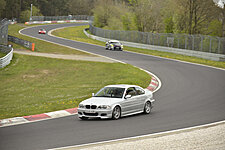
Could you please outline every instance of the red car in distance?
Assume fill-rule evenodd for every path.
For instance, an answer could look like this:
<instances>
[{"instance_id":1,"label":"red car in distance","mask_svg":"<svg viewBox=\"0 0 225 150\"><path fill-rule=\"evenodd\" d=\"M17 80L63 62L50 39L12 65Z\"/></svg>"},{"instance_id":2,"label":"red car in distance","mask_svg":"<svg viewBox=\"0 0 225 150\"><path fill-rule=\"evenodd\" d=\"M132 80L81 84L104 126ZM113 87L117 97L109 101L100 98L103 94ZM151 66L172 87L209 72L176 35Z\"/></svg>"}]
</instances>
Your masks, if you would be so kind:
<instances>
[{"instance_id":1,"label":"red car in distance","mask_svg":"<svg viewBox=\"0 0 225 150\"><path fill-rule=\"evenodd\" d=\"M46 30L44 29L39 29L39 34L46 34Z\"/></svg>"}]
</instances>

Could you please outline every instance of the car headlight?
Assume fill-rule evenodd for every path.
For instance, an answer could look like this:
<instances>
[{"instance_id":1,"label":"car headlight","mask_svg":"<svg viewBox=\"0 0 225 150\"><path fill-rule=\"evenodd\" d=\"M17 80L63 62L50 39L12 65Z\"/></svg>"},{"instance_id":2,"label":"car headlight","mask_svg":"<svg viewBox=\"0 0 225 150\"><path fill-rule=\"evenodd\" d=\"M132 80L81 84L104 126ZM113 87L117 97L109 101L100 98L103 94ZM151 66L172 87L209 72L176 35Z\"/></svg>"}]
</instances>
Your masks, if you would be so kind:
<instances>
[{"instance_id":1,"label":"car headlight","mask_svg":"<svg viewBox=\"0 0 225 150\"><path fill-rule=\"evenodd\" d=\"M110 109L112 108L108 105L102 105L98 106L98 109Z\"/></svg>"},{"instance_id":2,"label":"car headlight","mask_svg":"<svg viewBox=\"0 0 225 150\"><path fill-rule=\"evenodd\" d=\"M84 108L84 105L83 104L79 104L79 108Z\"/></svg>"}]
</instances>

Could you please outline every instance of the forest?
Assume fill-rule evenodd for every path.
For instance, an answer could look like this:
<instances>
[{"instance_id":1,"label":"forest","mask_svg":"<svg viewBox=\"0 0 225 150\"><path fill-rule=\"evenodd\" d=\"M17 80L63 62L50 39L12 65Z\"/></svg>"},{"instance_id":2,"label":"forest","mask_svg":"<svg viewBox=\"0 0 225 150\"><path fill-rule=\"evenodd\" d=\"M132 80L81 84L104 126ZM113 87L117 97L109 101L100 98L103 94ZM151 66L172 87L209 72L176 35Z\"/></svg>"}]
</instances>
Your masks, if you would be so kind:
<instances>
[{"instance_id":1,"label":"forest","mask_svg":"<svg viewBox=\"0 0 225 150\"><path fill-rule=\"evenodd\" d=\"M90 15L95 17L94 25L105 29L118 30L133 30L145 32L162 33L175 33L198 34L225 37L225 9L217 6L213 0L0 0L0 18L6 18L11 19L16 18L18 22L24 22L29 20L31 4L33 4L32 11L32 16L57 16L80 15Z\"/></svg>"}]
</instances>

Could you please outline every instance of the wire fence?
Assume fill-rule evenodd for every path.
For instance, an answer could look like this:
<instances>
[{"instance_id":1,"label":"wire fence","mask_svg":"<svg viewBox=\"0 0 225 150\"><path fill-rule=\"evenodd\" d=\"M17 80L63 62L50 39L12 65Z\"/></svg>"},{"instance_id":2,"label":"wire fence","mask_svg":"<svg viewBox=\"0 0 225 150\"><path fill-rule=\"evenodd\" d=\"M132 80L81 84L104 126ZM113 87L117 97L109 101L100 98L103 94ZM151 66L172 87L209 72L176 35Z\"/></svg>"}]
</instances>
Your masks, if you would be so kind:
<instances>
[{"instance_id":1,"label":"wire fence","mask_svg":"<svg viewBox=\"0 0 225 150\"><path fill-rule=\"evenodd\" d=\"M92 16L82 15L70 15L66 16L32 16L32 21L51 21L66 20L92 20Z\"/></svg>"},{"instance_id":2,"label":"wire fence","mask_svg":"<svg viewBox=\"0 0 225 150\"><path fill-rule=\"evenodd\" d=\"M114 39L122 41L126 41L130 42L146 44L160 46L177 48L181 49L185 49L199 51L213 53L221 54L225 54L225 38L223 37L218 37L203 35L194 35L182 34L162 33L138 32L139 31L126 31L112 30L108 30L96 27L94 27L91 23L89 29L92 34L98 36L110 39Z\"/></svg>"},{"instance_id":3,"label":"wire fence","mask_svg":"<svg viewBox=\"0 0 225 150\"><path fill-rule=\"evenodd\" d=\"M8 43L8 24L9 24L7 20L8 19L4 19L0 21L0 45L7 45Z\"/></svg>"},{"instance_id":4,"label":"wire fence","mask_svg":"<svg viewBox=\"0 0 225 150\"><path fill-rule=\"evenodd\" d=\"M27 41L13 36L9 35L8 36L8 40L12 42L20 45L25 47L29 49L32 49L32 42Z\"/></svg>"}]
</instances>

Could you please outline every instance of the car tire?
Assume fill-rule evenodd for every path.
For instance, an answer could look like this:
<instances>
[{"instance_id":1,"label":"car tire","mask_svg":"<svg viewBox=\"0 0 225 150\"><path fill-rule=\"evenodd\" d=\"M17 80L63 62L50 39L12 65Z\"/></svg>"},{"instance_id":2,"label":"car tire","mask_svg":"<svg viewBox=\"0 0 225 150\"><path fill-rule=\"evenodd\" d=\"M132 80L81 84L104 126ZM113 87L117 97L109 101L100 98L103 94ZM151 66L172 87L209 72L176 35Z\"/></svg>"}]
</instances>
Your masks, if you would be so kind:
<instances>
[{"instance_id":1,"label":"car tire","mask_svg":"<svg viewBox=\"0 0 225 150\"><path fill-rule=\"evenodd\" d=\"M121 115L121 110L119 106L116 106L113 110L112 115L112 119L115 120L119 119Z\"/></svg>"},{"instance_id":2,"label":"car tire","mask_svg":"<svg viewBox=\"0 0 225 150\"><path fill-rule=\"evenodd\" d=\"M88 120L88 117L78 117L82 120Z\"/></svg>"},{"instance_id":3,"label":"car tire","mask_svg":"<svg viewBox=\"0 0 225 150\"><path fill-rule=\"evenodd\" d=\"M151 112L151 107L152 109L151 104L148 100L145 104L144 109L144 113L146 114L150 114Z\"/></svg>"}]
</instances>

